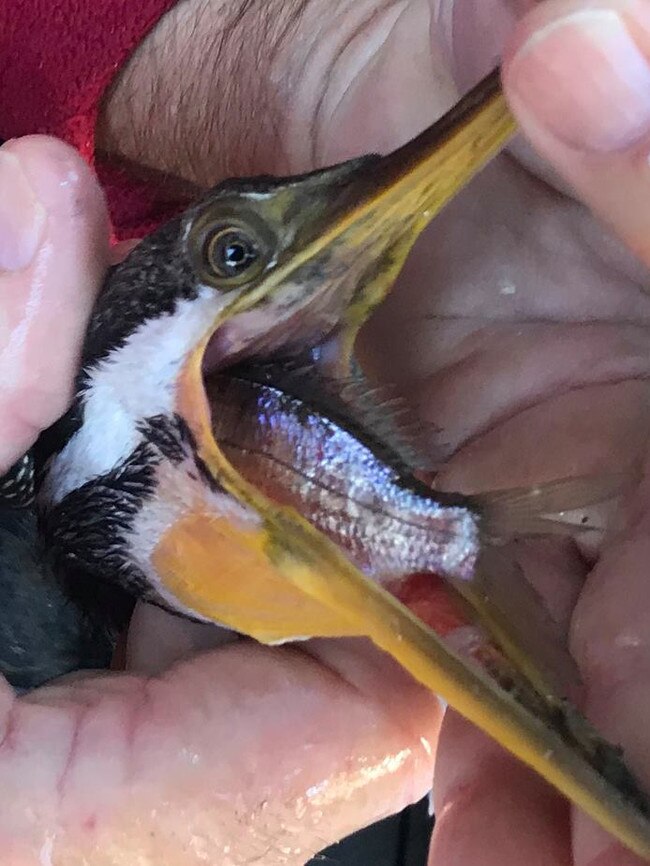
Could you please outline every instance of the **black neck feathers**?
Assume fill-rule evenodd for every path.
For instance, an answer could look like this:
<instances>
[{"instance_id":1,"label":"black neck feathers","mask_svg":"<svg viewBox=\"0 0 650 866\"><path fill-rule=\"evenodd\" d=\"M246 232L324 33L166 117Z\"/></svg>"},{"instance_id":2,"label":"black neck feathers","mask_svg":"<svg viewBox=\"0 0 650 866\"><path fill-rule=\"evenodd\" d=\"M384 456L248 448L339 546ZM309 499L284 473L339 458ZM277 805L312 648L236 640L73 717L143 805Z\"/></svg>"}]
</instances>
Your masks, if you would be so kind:
<instances>
[{"instance_id":1,"label":"black neck feathers","mask_svg":"<svg viewBox=\"0 0 650 866\"><path fill-rule=\"evenodd\" d=\"M115 349L120 347L145 321L173 314L180 299L193 299L197 293L196 278L183 251L181 233L182 217L171 221L146 238L119 264L110 269L94 308L83 349L81 383L83 387L84 371L105 358Z\"/></svg>"}]
</instances>

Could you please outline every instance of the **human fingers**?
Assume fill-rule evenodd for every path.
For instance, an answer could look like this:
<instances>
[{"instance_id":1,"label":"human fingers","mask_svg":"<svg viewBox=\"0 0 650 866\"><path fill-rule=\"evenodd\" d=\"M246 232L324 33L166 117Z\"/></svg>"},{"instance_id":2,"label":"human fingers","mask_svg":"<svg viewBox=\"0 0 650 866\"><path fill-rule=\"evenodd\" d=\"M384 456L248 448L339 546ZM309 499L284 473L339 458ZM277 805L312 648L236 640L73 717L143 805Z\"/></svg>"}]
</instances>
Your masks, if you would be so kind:
<instances>
[{"instance_id":1,"label":"human fingers","mask_svg":"<svg viewBox=\"0 0 650 866\"><path fill-rule=\"evenodd\" d=\"M629 111L628 123L642 125L643 112L621 93L621 79L630 64L634 74L643 74L635 44L620 57L604 45L607 39L626 43L625 21L643 21L649 4L598 4L555 2L540 5L520 24L505 61L504 78L510 99L531 141L594 209L617 230L622 238L648 263L645 225L650 217L646 203L647 143L642 130L624 132L624 114ZM592 576L577 609L573 644L587 683L587 712L609 738L623 745L629 760L646 786L650 778L644 725L647 659L643 569L645 558L641 515L632 532L610 551ZM436 784L451 804L438 828L433 854L447 857L447 844L461 819L467 832L468 856L454 848L460 862L487 862L495 849L504 862L509 862L502 843L487 847L479 857L477 845L498 824L483 821L496 797L490 797L490 778L508 779L501 766L509 760L486 741L477 743L475 760L466 763L457 743L463 740L463 723L451 716L441 735L441 759L437 767ZM639 862L577 812L574 819L573 857L579 865L618 866ZM498 813L508 816L509 840L517 839L529 822L520 818L532 801L526 795L526 777L498 790L509 795L515 805ZM558 820L547 825L545 844L557 837L562 823ZM458 759L452 773L445 770L449 753ZM454 787L447 777L461 775L465 788ZM647 89L640 79L632 95L642 96ZM638 509L643 516L646 500L641 497ZM526 829L522 841L525 846L529 835Z\"/></svg>"},{"instance_id":2,"label":"human fingers","mask_svg":"<svg viewBox=\"0 0 650 866\"><path fill-rule=\"evenodd\" d=\"M565 805L547 785L456 713L447 712L441 732L435 770L434 800L436 809L436 822L430 854L429 866L519 866L522 862L532 866L571 866L569 811Z\"/></svg>"},{"instance_id":3,"label":"human fingers","mask_svg":"<svg viewBox=\"0 0 650 866\"><path fill-rule=\"evenodd\" d=\"M578 601L573 619L572 648L581 668L586 686L586 713L610 741L621 745L628 761L646 791L650 790L650 755L648 747L648 721L650 717L650 704L647 699L650 676L650 645L647 638L650 619L647 601L647 569L650 486L647 459L642 483L626 510L625 524L609 546L591 575ZM624 852L607 834L578 812L574 818L575 863L579 866L625 866L641 862Z\"/></svg>"},{"instance_id":4,"label":"human fingers","mask_svg":"<svg viewBox=\"0 0 650 866\"><path fill-rule=\"evenodd\" d=\"M650 189L650 4L647 0L552 0L538 5L520 21L508 44L504 59L504 86L523 131L537 152L547 159L587 204L608 223L646 265L650 263L650 210L647 206Z\"/></svg>"},{"instance_id":5,"label":"human fingers","mask_svg":"<svg viewBox=\"0 0 650 866\"><path fill-rule=\"evenodd\" d=\"M108 259L108 223L103 197L91 172L72 148L57 140L40 136L32 136L7 142L0 149L0 463L4 469L29 448L39 433L63 413L72 395L72 385L87 320Z\"/></svg>"},{"instance_id":6,"label":"human fingers","mask_svg":"<svg viewBox=\"0 0 650 866\"><path fill-rule=\"evenodd\" d=\"M650 147L650 4L645 0L637 2L554 2L537 7L520 25L510 45L503 74L508 94L529 139L604 220L608 221L647 266L650 262L650 225L648 152ZM621 743L646 787L650 782L650 769L643 720L647 715L647 672L650 668L645 597L645 545L642 528L647 520L647 490L641 491L635 523L593 572L576 610L573 645L588 686L587 712L612 740ZM580 814L575 817L575 863L613 866L628 861L619 846Z\"/></svg>"},{"instance_id":7,"label":"human fingers","mask_svg":"<svg viewBox=\"0 0 650 866\"><path fill-rule=\"evenodd\" d=\"M436 34L435 12L428 0L392 0L379 4L374 0L342 0L333 5L325 0L276 0L256 6L235 0L206 4L200 0L190 0L170 11L134 54L129 64L119 75L103 106L97 133L99 150L207 185L224 177L263 172L298 172L364 152L394 148L424 128L453 103L456 94ZM181 81L177 72L180 63L185 70Z\"/></svg>"},{"instance_id":8,"label":"human fingers","mask_svg":"<svg viewBox=\"0 0 650 866\"><path fill-rule=\"evenodd\" d=\"M392 663L358 641L319 641L306 652L296 647L268 649L247 641L214 650L172 667L165 675L145 678L133 675L89 677L52 685L18 700L6 690L0 694L0 776L4 798L0 822L4 862L11 866L49 857L51 862L109 864L136 862L191 865L208 861L233 866L259 859L267 866L301 866L310 855L353 830L395 811L423 795L430 785L432 745L440 718L436 700Z\"/></svg>"}]
</instances>

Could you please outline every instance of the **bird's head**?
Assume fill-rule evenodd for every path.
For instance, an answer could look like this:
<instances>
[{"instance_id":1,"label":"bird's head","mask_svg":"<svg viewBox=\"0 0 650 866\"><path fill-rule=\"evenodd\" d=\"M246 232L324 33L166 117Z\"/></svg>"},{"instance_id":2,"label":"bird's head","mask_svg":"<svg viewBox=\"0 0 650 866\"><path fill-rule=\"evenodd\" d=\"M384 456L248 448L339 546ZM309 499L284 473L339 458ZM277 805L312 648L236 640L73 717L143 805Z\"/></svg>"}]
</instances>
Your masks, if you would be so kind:
<instances>
[{"instance_id":1,"label":"bird's head","mask_svg":"<svg viewBox=\"0 0 650 866\"><path fill-rule=\"evenodd\" d=\"M500 90L498 74L491 75L437 123L398 150L385 156L371 155L298 177L223 181L179 217L146 238L111 272L97 303L86 338L76 406L59 426L60 440L39 497L64 548L72 537L84 548L76 556L96 554L101 548L83 539L83 519L94 513L93 533L100 539L103 565L112 569L118 561L104 555L111 539L111 550L121 554L128 535L139 559L146 557L150 581L171 606L182 595L182 608L261 638L278 638L340 630L340 626L304 623L279 623L267 631L255 627L245 604L235 618L221 611L222 590L210 579L203 588L187 585L188 564L168 575L167 551L187 550L179 540L179 510L146 517L143 531L131 532L145 501L161 502L161 483L153 471L154 455L143 446L180 438L185 458L189 450L201 473L201 484L217 498L209 506L202 502L201 533L194 522L189 536L202 539L201 550L215 549L202 537L224 508L230 522L237 512L264 560L298 536L294 528L271 528L271 516L304 524L297 515L276 509L227 462L212 434L212 418L204 384L211 373L245 359L306 358L327 371L329 381L349 379L356 332L389 289L420 232L455 194L503 145L515 127ZM257 597L269 603L267 620L276 617L281 595L271 580L262 579ZM169 478L175 504L181 494ZM167 521L171 528L163 539L161 526ZM127 491L135 491L129 513ZM250 571L263 575L274 567Z\"/></svg>"}]
</instances>

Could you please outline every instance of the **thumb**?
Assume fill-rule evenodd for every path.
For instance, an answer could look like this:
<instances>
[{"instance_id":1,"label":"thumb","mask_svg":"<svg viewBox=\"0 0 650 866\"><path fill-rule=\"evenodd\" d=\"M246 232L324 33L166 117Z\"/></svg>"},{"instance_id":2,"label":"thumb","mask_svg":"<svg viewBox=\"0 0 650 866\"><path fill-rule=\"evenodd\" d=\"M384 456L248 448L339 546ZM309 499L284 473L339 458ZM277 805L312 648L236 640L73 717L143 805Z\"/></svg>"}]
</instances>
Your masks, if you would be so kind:
<instances>
[{"instance_id":1,"label":"thumb","mask_svg":"<svg viewBox=\"0 0 650 866\"><path fill-rule=\"evenodd\" d=\"M594 3L581 0L556 0L541 4L520 22L509 44L504 61L504 82L508 98L524 131L538 152L552 163L586 203L605 220L646 263L650 264L650 169L647 158L650 147L650 5L646 2L621 3L616 0Z\"/></svg>"},{"instance_id":2,"label":"thumb","mask_svg":"<svg viewBox=\"0 0 650 866\"><path fill-rule=\"evenodd\" d=\"M37 135L8 142L0 148L0 336L0 474L31 446L37 435L64 412L70 399L77 360L87 319L106 264L108 249L108 222L102 195L89 169L72 149L56 140Z\"/></svg>"}]
</instances>

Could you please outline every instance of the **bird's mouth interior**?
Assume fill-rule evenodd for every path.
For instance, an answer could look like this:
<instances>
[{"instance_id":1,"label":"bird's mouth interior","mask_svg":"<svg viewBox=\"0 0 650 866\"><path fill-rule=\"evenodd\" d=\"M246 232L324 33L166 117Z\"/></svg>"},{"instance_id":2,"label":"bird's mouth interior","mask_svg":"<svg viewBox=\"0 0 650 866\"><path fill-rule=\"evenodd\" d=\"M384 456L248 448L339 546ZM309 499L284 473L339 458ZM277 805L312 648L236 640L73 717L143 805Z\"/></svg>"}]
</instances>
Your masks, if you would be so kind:
<instances>
[{"instance_id":1,"label":"bird's mouth interior","mask_svg":"<svg viewBox=\"0 0 650 866\"><path fill-rule=\"evenodd\" d=\"M219 407L212 396L214 382L230 377L245 380L272 388L316 411L325 419L354 432L354 436L372 449L378 458L413 474L418 479L426 478L423 468L427 457L420 453L415 444L418 438L415 424L408 424L408 443L402 441L402 434L407 428L404 417L408 414L406 408L388 387L382 388L368 381L357 362L346 357L344 348L346 341L343 329L338 323L324 335L318 327L311 327L305 314L302 341L296 339L295 323L289 328L289 341L284 346L276 334L272 351L256 351L226 359L216 359L208 343L202 373L203 389L212 419L212 430L216 445L220 446L219 425L215 423ZM255 486L261 480L246 476L246 468L236 463L232 466ZM252 427L257 423L257 418L251 416L246 423ZM355 398L362 397L363 406L348 395L353 390Z\"/></svg>"},{"instance_id":2,"label":"bird's mouth interior","mask_svg":"<svg viewBox=\"0 0 650 866\"><path fill-rule=\"evenodd\" d=\"M241 370L265 364L267 382L282 390L286 385L285 370L300 364L308 371L307 381L326 411L329 398L345 407L342 393L352 372L352 344L359 328L384 297L400 271L417 237L435 216L504 145L514 131L514 123L501 94L498 71L486 77L448 113L414 139L386 156L357 160L298 179L276 200L290 202L281 213L295 235L268 272L250 291L236 297L225 310L203 352L193 358L195 376L200 361L204 387L211 376L238 364Z\"/></svg>"},{"instance_id":3,"label":"bird's mouth interior","mask_svg":"<svg viewBox=\"0 0 650 866\"><path fill-rule=\"evenodd\" d=\"M226 380L244 380L275 389L288 397L294 398L320 414L323 418L345 427L352 425L358 438L374 444L382 455L391 454L391 443L382 439L381 430L373 429L371 420L358 411L343 394L351 379L351 374L342 375L340 330L334 327L326 337L311 339L307 333L301 348L292 340L291 351L279 347L276 351L232 359L228 362L203 367L203 388L212 421L212 432L216 446L223 450L218 421L219 408L216 383ZM235 461L237 454L231 451L227 457L235 470L256 487L260 487L260 479L250 475L245 462ZM259 422L252 411L249 417L242 420L250 430ZM279 503L283 500L282 492L277 490L277 495L266 487L264 492ZM366 385L361 371L356 371L355 379L363 389Z\"/></svg>"},{"instance_id":4,"label":"bird's mouth interior","mask_svg":"<svg viewBox=\"0 0 650 866\"><path fill-rule=\"evenodd\" d=\"M326 290L319 293L307 304L283 320L263 328L251 338L240 339L236 325L223 324L208 342L203 359L202 372L204 393L209 394L211 379L233 374L261 382L303 400L310 400L325 415L335 414L339 419L348 413L346 401L342 399L341 392L350 379L352 362L345 354L345 331L342 321L349 300L340 293ZM297 369L301 372L298 394L295 389ZM226 350L224 344L238 346L234 353ZM362 377L361 371L355 371L355 376ZM365 426L356 418L357 426ZM210 406L211 413L219 407Z\"/></svg>"}]
</instances>

